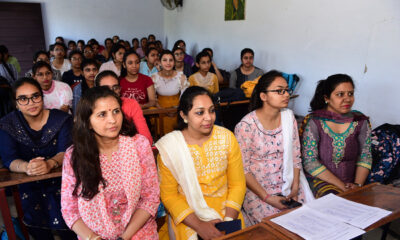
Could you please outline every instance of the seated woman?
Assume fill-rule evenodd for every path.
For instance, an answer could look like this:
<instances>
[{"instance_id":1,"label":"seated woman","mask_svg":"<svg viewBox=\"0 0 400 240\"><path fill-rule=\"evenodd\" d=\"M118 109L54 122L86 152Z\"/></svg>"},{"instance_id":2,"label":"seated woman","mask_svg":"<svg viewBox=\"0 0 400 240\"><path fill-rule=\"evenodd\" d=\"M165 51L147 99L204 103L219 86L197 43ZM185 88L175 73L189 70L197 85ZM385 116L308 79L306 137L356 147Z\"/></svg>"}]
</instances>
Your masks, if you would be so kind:
<instances>
[{"instance_id":1,"label":"seated woman","mask_svg":"<svg viewBox=\"0 0 400 240\"><path fill-rule=\"evenodd\" d=\"M173 47L173 49L178 48L182 49L185 54L184 58L184 62L190 66L193 67L194 63L194 61L193 57L186 53L186 45L185 41L180 39L176 41Z\"/></svg>"},{"instance_id":2,"label":"seated woman","mask_svg":"<svg viewBox=\"0 0 400 240\"><path fill-rule=\"evenodd\" d=\"M329 77L325 80L320 80L311 103L310 101L311 113L304 120L301 131L303 165L305 170L309 175L310 185L316 197L318 198L327 194L332 193L336 194L352 188L356 188L363 185L370 171L372 159L371 152L371 139L370 141L371 130L368 117L359 112L351 110L354 102L354 83L350 76L343 74L337 74Z\"/></svg>"},{"instance_id":3,"label":"seated woman","mask_svg":"<svg viewBox=\"0 0 400 240\"><path fill-rule=\"evenodd\" d=\"M118 77L121 75L122 66L123 62L123 57L126 51L124 46L123 46L119 44L114 44L111 50L111 55L112 59L109 61L101 65L99 71L100 73L104 71L109 70L113 71Z\"/></svg>"},{"instance_id":4,"label":"seated woman","mask_svg":"<svg viewBox=\"0 0 400 240\"><path fill-rule=\"evenodd\" d=\"M92 59L84 59L81 65L81 69L83 73L84 81L83 81L74 87L73 92L73 103L72 108L73 106L73 112L75 112L76 107L82 95L90 88L94 87L94 82L95 78L98 73L98 65L96 60Z\"/></svg>"},{"instance_id":5,"label":"seated woman","mask_svg":"<svg viewBox=\"0 0 400 240\"><path fill-rule=\"evenodd\" d=\"M3 52L0 48L0 76L5 78L11 86L18 78L18 73L16 69L13 65L6 62L5 60L5 56L4 51Z\"/></svg>"},{"instance_id":6,"label":"seated woman","mask_svg":"<svg viewBox=\"0 0 400 240\"><path fill-rule=\"evenodd\" d=\"M287 108L291 92L288 89L288 85L280 72L274 71L270 71L261 77L253 92L250 104L251 112L244 117L237 125L235 129L235 134L237 138L241 149L246 180L248 190L243 205L243 213L247 227L261 222L262 219L279 212L287 207L280 201L292 199L301 202L314 199L312 193L302 170L300 146L296 120L292 111ZM284 196L276 196L281 193Z\"/></svg>"},{"instance_id":7,"label":"seated woman","mask_svg":"<svg viewBox=\"0 0 400 240\"><path fill-rule=\"evenodd\" d=\"M71 69L71 64L69 60L64 58L66 57L66 51L67 50L66 46L62 43L60 43L56 42L54 45L54 55L55 57L53 61L51 62L51 66L55 69L60 71L61 77L63 74L63 73Z\"/></svg>"},{"instance_id":8,"label":"seated woman","mask_svg":"<svg viewBox=\"0 0 400 240\"><path fill-rule=\"evenodd\" d=\"M245 81L252 80L260 76L264 73L263 70L253 65L254 61L254 52L251 48L246 48L241 51L241 63L242 63L240 67L232 71L231 74L229 82L229 87L232 88L240 88L240 87Z\"/></svg>"},{"instance_id":9,"label":"seated woman","mask_svg":"<svg viewBox=\"0 0 400 240\"><path fill-rule=\"evenodd\" d=\"M149 141L151 146L153 143L153 141L141 108L136 100L127 98L121 98L122 102L122 109L127 119L134 122L135 126L138 131L138 133L146 137ZM114 92L119 98L120 96L121 87L120 87L117 75L112 71L107 70L100 73L96 76L95 82L95 86L106 86L110 89L114 91Z\"/></svg>"},{"instance_id":10,"label":"seated woman","mask_svg":"<svg viewBox=\"0 0 400 240\"><path fill-rule=\"evenodd\" d=\"M69 59L71 63L71 70L65 72L62 76L62 82L66 83L73 89L77 84L81 83L84 79L81 68L81 66L83 59L83 54L78 50L72 50L69 55Z\"/></svg>"},{"instance_id":11,"label":"seated woman","mask_svg":"<svg viewBox=\"0 0 400 240\"><path fill-rule=\"evenodd\" d=\"M96 87L88 90L79 103L77 108L73 130L73 145L67 151L64 158L62 177L61 203L63 216L68 226L82 239L158 239L157 226L154 218L159 204L159 187L155 162L151 147L147 139L143 136L137 133L133 124L125 119L121 107L121 102L118 96L107 87Z\"/></svg>"},{"instance_id":12,"label":"seated woman","mask_svg":"<svg viewBox=\"0 0 400 240\"><path fill-rule=\"evenodd\" d=\"M184 58L185 54L183 50L181 48L177 47L172 50L173 55L174 53L175 65L175 70L179 72L183 72L187 78L192 75L192 67L188 64L184 62Z\"/></svg>"},{"instance_id":13,"label":"seated woman","mask_svg":"<svg viewBox=\"0 0 400 240\"><path fill-rule=\"evenodd\" d=\"M141 62L140 65L140 69L139 71L140 73L150 77L154 74L158 72L160 70L159 53L157 49L155 48L148 48L145 58L146 61Z\"/></svg>"},{"instance_id":14,"label":"seated woman","mask_svg":"<svg viewBox=\"0 0 400 240\"><path fill-rule=\"evenodd\" d=\"M170 239L197 239L197 235L205 239L215 238L223 235L215 228L214 224L223 220L228 221L235 219L242 219L240 211L246 189L240 149L235 137L230 131L222 127L213 125L216 117L214 104L209 92L203 88L195 86L185 90L181 97L178 109L178 131L174 131L166 135L157 142L156 146L160 153L157 160L159 169L161 196L162 201L169 213L169 229ZM242 220L242 227L245 225Z\"/></svg>"},{"instance_id":15,"label":"seated woman","mask_svg":"<svg viewBox=\"0 0 400 240\"><path fill-rule=\"evenodd\" d=\"M48 52L43 50L36 51L33 57L33 64L34 64L39 61L44 61L50 64L50 57ZM57 80L61 81L62 78L59 70L55 69L52 67L53 76L53 80ZM25 73L25 77L33 77L32 70L33 69L29 69L29 71Z\"/></svg>"},{"instance_id":16,"label":"seated woman","mask_svg":"<svg viewBox=\"0 0 400 240\"><path fill-rule=\"evenodd\" d=\"M18 172L33 176L46 174L61 165L64 153L71 144L71 139L72 117L68 114L56 109L48 110L43 107L43 95L42 90L38 82L30 78L21 78L15 82L13 89L13 97L16 101L16 106L18 110L10 113L0 120L0 155L4 165L12 172ZM61 179L55 178L47 180L20 184L19 188L24 216L23 221L27 225L30 235L37 239L53 239L52 229L57 231L58 235L63 239L76 239L75 233L69 231L61 215L60 196Z\"/></svg>"},{"instance_id":17,"label":"seated woman","mask_svg":"<svg viewBox=\"0 0 400 240\"><path fill-rule=\"evenodd\" d=\"M216 64L213 58L213 50L210 48L204 48L202 51L202 52L205 51L210 55L211 61L211 66L209 71L212 73L216 74L218 78L218 82L221 83L223 83L224 79L222 75L220 70ZM197 72L199 69L195 64L192 69L193 72Z\"/></svg>"},{"instance_id":18,"label":"seated woman","mask_svg":"<svg viewBox=\"0 0 400 240\"><path fill-rule=\"evenodd\" d=\"M204 51L199 53L196 57L196 66L197 66L199 70L195 73L189 77L189 80L190 86L200 86L205 88L212 94L219 92L219 84L217 75L209 71L211 66L211 57L208 52Z\"/></svg>"},{"instance_id":19,"label":"seated woman","mask_svg":"<svg viewBox=\"0 0 400 240\"><path fill-rule=\"evenodd\" d=\"M179 105L179 98L182 93L189 85L186 79L186 77L182 72L178 72L174 70L174 58L171 51L165 50L161 55L161 64L162 70L159 72L152 75L152 79L154 83L155 89L157 93L157 99L159 107L163 108L176 107ZM164 117L163 120L164 132L159 134L163 135L172 131L173 131L176 124L177 118L177 114L171 114Z\"/></svg>"},{"instance_id":20,"label":"seated woman","mask_svg":"<svg viewBox=\"0 0 400 240\"><path fill-rule=\"evenodd\" d=\"M52 70L51 66L47 63L43 61L39 61L32 67L33 77L40 85L43 91L43 97L44 107L47 109L58 109L68 113L72 107L73 94L71 88L66 83L58 81L53 80Z\"/></svg>"},{"instance_id":21,"label":"seated woman","mask_svg":"<svg viewBox=\"0 0 400 240\"><path fill-rule=\"evenodd\" d=\"M120 79L121 91L121 96L125 98L129 98L134 99L139 103L142 109L152 107L156 105L156 95L153 82L151 78L143 74L139 73L140 64L140 60L139 55L133 51L129 51L125 53L123 60L123 64L125 73L121 75L124 76Z\"/></svg>"}]
</instances>

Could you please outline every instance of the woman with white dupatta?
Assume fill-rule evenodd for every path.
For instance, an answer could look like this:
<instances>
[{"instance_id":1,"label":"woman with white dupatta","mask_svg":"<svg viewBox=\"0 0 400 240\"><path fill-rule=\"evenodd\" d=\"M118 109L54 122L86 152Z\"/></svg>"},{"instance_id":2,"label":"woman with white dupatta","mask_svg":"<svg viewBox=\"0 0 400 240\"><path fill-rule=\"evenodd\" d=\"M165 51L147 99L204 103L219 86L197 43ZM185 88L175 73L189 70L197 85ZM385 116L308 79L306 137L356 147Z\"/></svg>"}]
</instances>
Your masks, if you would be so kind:
<instances>
[{"instance_id":1,"label":"woman with white dupatta","mask_svg":"<svg viewBox=\"0 0 400 240\"><path fill-rule=\"evenodd\" d=\"M173 131L162 138L155 144L159 151L158 162L160 181L161 199L169 213L168 227L170 239L198 239L198 235L204 239L211 239L223 235L214 227L215 223L237 219L241 219L243 228L244 224L240 211L246 189L242 161L239 146L235 137L230 131L222 127L214 126L216 116L213 102L209 92L201 87L190 87L182 94L178 109L178 131Z\"/></svg>"},{"instance_id":2,"label":"woman with white dupatta","mask_svg":"<svg viewBox=\"0 0 400 240\"><path fill-rule=\"evenodd\" d=\"M287 207L281 202L290 199L303 203L313 199L313 196L301 167L301 158L300 145L297 124L292 111L287 108L291 93L287 83L280 72L276 71L270 71L261 77L253 92L250 105L251 112L244 117L238 124L235 129L235 134L238 140L242 154L246 179L247 189L246 196L243 205L243 213L247 227L259 223L264 218L279 212Z\"/></svg>"}]
</instances>

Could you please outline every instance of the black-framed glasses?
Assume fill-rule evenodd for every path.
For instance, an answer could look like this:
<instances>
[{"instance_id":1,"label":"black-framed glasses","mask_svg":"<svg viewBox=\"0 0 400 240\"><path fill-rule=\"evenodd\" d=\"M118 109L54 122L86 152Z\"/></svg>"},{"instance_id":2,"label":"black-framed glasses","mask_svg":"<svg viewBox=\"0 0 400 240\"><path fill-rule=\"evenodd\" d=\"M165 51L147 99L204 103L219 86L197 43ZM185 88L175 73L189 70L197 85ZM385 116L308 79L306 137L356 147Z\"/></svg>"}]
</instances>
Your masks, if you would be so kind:
<instances>
[{"instance_id":1,"label":"black-framed glasses","mask_svg":"<svg viewBox=\"0 0 400 240\"><path fill-rule=\"evenodd\" d=\"M288 92L290 96L291 95L293 94L293 90L289 89L278 89L274 90L266 90L263 92L275 92L279 94L277 95L283 95L287 92Z\"/></svg>"},{"instance_id":2,"label":"black-framed glasses","mask_svg":"<svg viewBox=\"0 0 400 240\"><path fill-rule=\"evenodd\" d=\"M121 90L121 86L119 85L112 85L114 86L109 86L110 89L115 92L116 91L120 91Z\"/></svg>"},{"instance_id":3,"label":"black-framed glasses","mask_svg":"<svg viewBox=\"0 0 400 240\"><path fill-rule=\"evenodd\" d=\"M28 105L30 100L31 101L34 103L39 103L41 102L43 97L42 96L40 93L36 93L31 96L32 97L27 97L23 95L18 97L19 98L16 98L17 103L21 105Z\"/></svg>"}]
</instances>

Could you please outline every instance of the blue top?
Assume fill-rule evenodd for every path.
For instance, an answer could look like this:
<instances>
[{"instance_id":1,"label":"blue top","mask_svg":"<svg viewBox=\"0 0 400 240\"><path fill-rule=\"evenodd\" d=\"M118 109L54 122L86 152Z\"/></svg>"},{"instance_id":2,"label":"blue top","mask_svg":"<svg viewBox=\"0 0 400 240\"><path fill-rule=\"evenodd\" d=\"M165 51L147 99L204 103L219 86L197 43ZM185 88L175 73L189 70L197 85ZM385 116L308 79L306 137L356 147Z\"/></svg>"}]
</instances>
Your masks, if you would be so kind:
<instances>
[{"instance_id":1,"label":"blue top","mask_svg":"<svg viewBox=\"0 0 400 240\"><path fill-rule=\"evenodd\" d=\"M139 73L143 74L150 77L155 73L159 72L158 71L156 67L153 67L151 71L150 70L147 64L147 62L141 62L140 65Z\"/></svg>"}]
</instances>

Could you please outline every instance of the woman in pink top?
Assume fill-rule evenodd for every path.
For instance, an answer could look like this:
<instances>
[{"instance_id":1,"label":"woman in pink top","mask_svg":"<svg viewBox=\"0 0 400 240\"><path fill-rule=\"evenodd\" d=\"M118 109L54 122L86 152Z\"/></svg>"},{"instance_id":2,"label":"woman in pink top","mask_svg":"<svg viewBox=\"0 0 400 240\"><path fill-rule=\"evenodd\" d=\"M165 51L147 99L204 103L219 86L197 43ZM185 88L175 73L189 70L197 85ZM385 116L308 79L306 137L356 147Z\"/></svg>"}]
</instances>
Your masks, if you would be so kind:
<instances>
[{"instance_id":1,"label":"woman in pink top","mask_svg":"<svg viewBox=\"0 0 400 240\"><path fill-rule=\"evenodd\" d=\"M122 109L126 117L134 122L136 128L140 134L146 137L149 141L151 146L153 144L153 140L145 119L143 115L143 112L140 106L136 100L122 97ZM106 86L113 90L119 97L120 95L121 87L120 87L117 75L112 71L107 70L100 73L96 76L95 82L95 86Z\"/></svg>"},{"instance_id":2,"label":"woman in pink top","mask_svg":"<svg viewBox=\"0 0 400 240\"><path fill-rule=\"evenodd\" d=\"M157 227L155 216L159 203L159 186L155 162L149 142L146 138L136 132L135 126L125 119L121 107L121 101L117 95L107 87L95 87L88 90L78 103L73 130L73 145L65 153L63 164L61 198L62 214L67 225L82 239L141 239L158 239Z\"/></svg>"}]
</instances>

